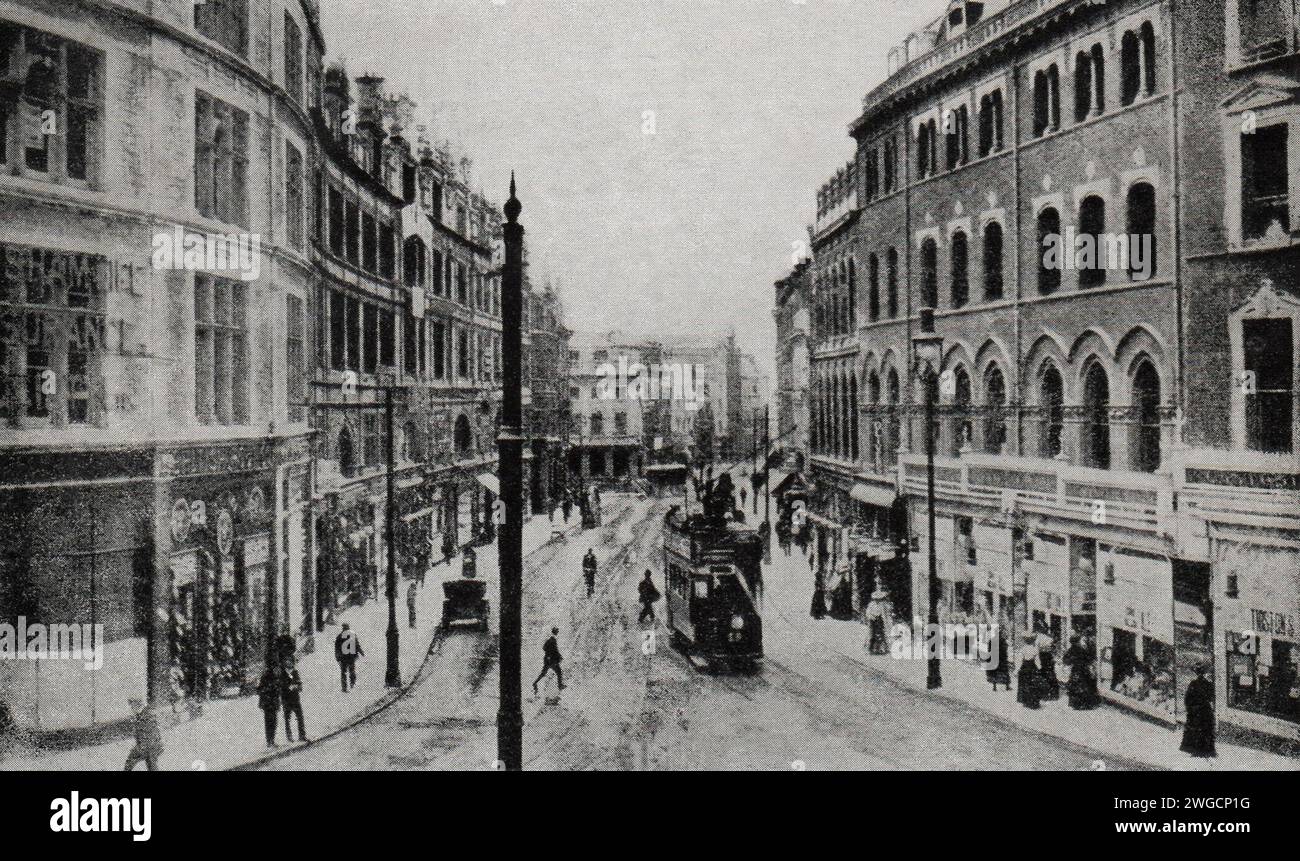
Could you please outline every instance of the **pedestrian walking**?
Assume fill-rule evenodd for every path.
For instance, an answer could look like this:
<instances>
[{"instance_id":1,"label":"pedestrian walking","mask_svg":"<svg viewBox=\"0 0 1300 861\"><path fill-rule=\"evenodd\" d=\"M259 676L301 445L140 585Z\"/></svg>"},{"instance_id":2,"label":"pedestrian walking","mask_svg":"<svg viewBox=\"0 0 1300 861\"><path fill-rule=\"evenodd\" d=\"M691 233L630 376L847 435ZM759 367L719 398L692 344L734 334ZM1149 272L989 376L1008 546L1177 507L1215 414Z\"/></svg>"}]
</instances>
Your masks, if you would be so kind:
<instances>
[{"instance_id":1,"label":"pedestrian walking","mask_svg":"<svg viewBox=\"0 0 1300 861\"><path fill-rule=\"evenodd\" d=\"M566 493L562 502L562 510L564 523L568 525L572 511L573 503L570 495Z\"/></svg>"},{"instance_id":2,"label":"pedestrian walking","mask_svg":"<svg viewBox=\"0 0 1300 861\"><path fill-rule=\"evenodd\" d=\"M1040 707L1040 686L1041 668L1035 632L1027 631L1024 635L1022 647L1020 651L1020 664L1017 676L1017 701L1029 709L1036 709Z\"/></svg>"},{"instance_id":3,"label":"pedestrian walking","mask_svg":"<svg viewBox=\"0 0 1300 861\"><path fill-rule=\"evenodd\" d=\"M365 655L356 632L351 631L349 623L344 622L335 642L335 658L339 665L342 691L347 692L356 685L356 662L358 658Z\"/></svg>"},{"instance_id":4,"label":"pedestrian walking","mask_svg":"<svg viewBox=\"0 0 1300 861\"><path fill-rule=\"evenodd\" d=\"M740 497L741 503L740 507L743 509L746 503L748 496L748 492L746 488L742 485L740 488Z\"/></svg>"},{"instance_id":5,"label":"pedestrian walking","mask_svg":"<svg viewBox=\"0 0 1300 861\"><path fill-rule=\"evenodd\" d=\"M1055 656L1053 651L1054 641L1050 636L1044 633L1039 633L1036 639L1039 650L1039 664L1041 668L1041 679L1040 696L1043 701L1054 701L1059 699L1060 691L1060 684L1056 672Z\"/></svg>"},{"instance_id":6,"label":"pedestrian walking","mask_svg":"<svg viewBox=\"0 0 1300 861\"><path fill-rule=\"evenodd\" d=\"M444 563L448 562L455 553L455 543L450 531L446 531L443 535L441 547Z\"/></svg>"},{"instance_id":7,"label":"pedestrian walking","mask_svg":"<svg viewBox=\"0 0 1300 861\"><path fill-rule=\"evenodd\" d=\"M164 749L162 737L156 717L144 701L137 698L132 698L127 701L135 713L134 727L135 742L126 759L124 770L132 772L141 761L145 762L148 771L158 771L158 761Z\"/></svg>"},{"instance_id":8,"label":"pedestrian walking","mask_svg":"<svg viewBox=\"0 0 1300 861\"><path fill-rule=\"evenodd\" d=\"M275 737L281 703L281 683L276 670L273 666L267 666L262 675L257 686L258 704L263 713L266 744L268 748L276 747Z\"/></svg>"},{"instance_id":9,"label":"pedestrian walking","mask_svg":"<svg viewBox=\"0 0 1300 861\"><path fill-rule=\"evenodd\" d=\"M563 681L561 665L563 658L559 650L557 639L559 628L554 626L551 630L551 635L545 642L543 646L543 668L533 683L534 694L538 694L538 685L548 672L553 670L557 678L559 690L563 690L566 686Z\"/></svg>"},{"instance_id":10,"label":"pedestrian walking","mask_svg":"<svg viewBox=\"0 0 1300 861\"><path fill-rule=\"evenodd\" d=\"M884 655L890 652L886 633L891 624L892 612L892 605L887 592L878 586L871 595L865 611L865 616L869 629L869 633L867 647L870 654L877 655Z\"/></svg>"},{"instance_id":11,"label":"pedestrian walking","mask_svg":"<svg viewBox=\"0 0 1300 861\"><path fill-rule=\"evenodd\" d=\"M641 612L638 618L638 623L642 623L648 620L654 622L656 617L653 609L654 603L658 601L661 596L659 591L652 581L652 572L647 568L644 573L644 577L638 586L639 598L642 608Z\"/></svg>"},{"instance_id":12,"label":"pedestrian walking","mask_svg":"<svg viewBox=\"0 0 1300 861\"><path fill-rule=\"evenodd\" d=\"M297 716L298 740L303 742L307 741L304 716L301 703L302 680L291 659L286 659L283 664L279 678L280 686L280 694L284 717L285 735L288 742L294 742L294 736L291 727L291 717Z\"/></svg>"},{"instance_id":13,"label":"pedestrian walking","mask_svg":"<svg viewBox=\"0 0 1300 861\"><path fill-rule=\"evenodd\" d=\"M417 612L416 608L417 588L416 582L412 581L408 587L406 599L407 601L409 627L413 629L417 627Z\"/></svg>"},{"instance_id":14,"label":"pedestrian walking","mask_svg":"<svg viewBox=\"0 0 1300 861\"><path fill-rule=\"evenodd\" d=\"M1070 646L1063 657L1063 663L1071 670L1066 684L1068 705L1074 710L1087 710L1096 708L1100 703L1096 680L1093 670L1093 656L1090 650L1083 645L1082 638L1078 635L1072 635Z\"/></svg>"},{"instance_id":15,"label":"pedestrian walking","mask_svg":"<svg viewBox=\"0 0 1300 861\"><path fill-rule=\"evenodd\" d=\"M1180 749L1195 757L1213 758L1217 756L1215 744L1215 717L1214 713L1215 699L1213 685L1206 677L1209 668L1202 663L1195 668L1196 678L1189 683L1185 696L1185 707L1186 721Z\"/></svg>"},{"instance_id":16,"label":"pedestrian walking","mask_svg":"<svg viewBox=\"0 0 1300 861\"><path fill-rule=\"evenodd\" d=\"M999 623L996 628L996 638L993 642L997 651L995 658L997 662L993 667L986 669L986 677L995 692L999 684L1003 685L1005 690L1010 690L1011 685L1010 670L1011 657L1003 626Z\"/></svg>"},{"instance_id":17,"label":"pedestrian walking","mask_svg":"<svg viewBox=\"0 0 1300 861\"><path fill-rule=\"evenodd\" d=\"M590 597L594 594L594 589L597 570L597 561L595 556L593 550L589 548L583 559L582 564L587 596Z\"/></svg>"}]
</instances>

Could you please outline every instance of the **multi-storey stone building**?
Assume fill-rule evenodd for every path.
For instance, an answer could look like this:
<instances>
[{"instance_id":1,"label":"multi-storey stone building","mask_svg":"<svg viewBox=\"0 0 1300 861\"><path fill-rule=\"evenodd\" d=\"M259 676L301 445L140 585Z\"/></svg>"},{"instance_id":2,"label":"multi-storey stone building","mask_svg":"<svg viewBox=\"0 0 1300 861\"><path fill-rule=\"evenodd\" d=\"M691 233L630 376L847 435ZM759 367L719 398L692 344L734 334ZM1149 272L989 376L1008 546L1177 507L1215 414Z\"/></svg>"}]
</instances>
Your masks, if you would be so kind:
<instances>
[{"instance_id":1,"label":"multi-storey stone building","mask_svg":"<svg viewBox=\"0 0 1300 861\"><path fill-rule=\"evenodd\" d=\"M564 324L563 305L552 286L534 287L525 276L525 318L528 334L523 363L528 398L525 407L525 428L527 436L529 502L533 513L552 511L569 491L567 480L567 438L571 417L571 395L569 377L569 339L571 334Z\"/></svg>"},{"instance_id":2,"label":"multi-storey stone building","mask_svg":"<svg viewBox=\"0 0 1300 861\"><path fill-rule=\"evenodd\" d=\"M791 468L802 470L809 445L809 414L808 385L810 377L809 353L810 319L810 296L807 276L809 261L805 260L795 264L790 274L775 283L775 307L773 312L777 331L776 362L776 396L777 412L773 429L773 446L787 453L786 461Z\"/></svg>"},{"instance_id":3,"label":"multi-storey stone building","mask_svg":"<svg viewBox=\"0 0 1300 861\"><path fill-rule=\"evenodd\" d=\"M813 263L812 471L820 492L813 515L823 574L840 568L864 595L878 578L919 615L927 606L925 429L915 339L920 309L933 307L943 355L929 385L937 400L937 571L944 618L993 620L1050 634L1059 650L1073 632L1094 637L1102 692L1109 700L1171 723L1182 718L1182 694L1198 663L1212 665L1222 723L1300 739L1300 704L1292 693L1300 644L1300 522L1297 518L1296 308L1297 166L1297 20L1287 4L1051 1L951 2L940 17L890 54L890 72L852 124L855 157L819 192Z\"/></svg>"},{"instance_id":4,"label":"multi-storey stone building","mask_svg":"<svg viewBox=\"0 0 1300 861\"><path fill-rule=\"evenodd\" d=\"M316 151L310 114L323 46L314 3L283 0L197 5L189 1L89 3L7 2L0 7L0 406L3 416L0 499L0 616L7 622L103 625L104 669L87 672L80 661L7 661L0 670L0 696L19 725L39 731L84 726L126 717L128 696L207 696L240 691L255 679L274 630L298 624L310 586L309 445L304 399L313 275L305 191Z\"/></svg>"},{"instance_id":5,"label":"multi-storey stone building","mask_svg":"<svg viewBox=\"0 0 1300 861\"><path fill-rule=\"evenodd\" d=\"M324 68L325 45L314 0L256 0L70 3L6 0L0 6L0 436L0 621L102 627L103 668L89 672L80 661L6 661L0 668L0 701L19 726L45 732L126 719L132 695L157 703L246 693L276 649L303 647L337 607L382 595L391 521L395 566L409 576L491 529L501 377L500 216L492 202L470 189L470 163L426 142L410 98L385 93L383 78ZM563 402L552 388L564 330L557 301L533 290L529 354L548 385L536 419L543 458L552 458ZM393 459L394 511L387 510L388 451Z\"/></svg>"}]
</instances>

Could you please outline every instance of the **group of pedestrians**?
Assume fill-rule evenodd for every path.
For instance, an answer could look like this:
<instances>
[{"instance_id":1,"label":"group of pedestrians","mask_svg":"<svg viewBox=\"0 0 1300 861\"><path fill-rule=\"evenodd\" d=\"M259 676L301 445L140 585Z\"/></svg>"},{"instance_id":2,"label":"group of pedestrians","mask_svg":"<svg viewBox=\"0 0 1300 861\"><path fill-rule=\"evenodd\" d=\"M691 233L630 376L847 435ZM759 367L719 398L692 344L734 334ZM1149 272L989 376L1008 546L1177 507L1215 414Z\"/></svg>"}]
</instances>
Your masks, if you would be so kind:
<instances>
[{"instance_id":1,"label":"group of pedestrians","mask_svg":"<svg viewBox=\"0 0 1300 861\"><path fill-rule=\"evenodd\" d=\"M259 709L263 712L266 743L268 748L275 748L278 718L282 710L284 720L286 740L291 743L295 740L292 728L292 720L296 718L299 741L307 741L304 715L301 703L302 680L291 658L286 657L279 666L268 666L261 677L257 687Z\"/></svg>"}]
</instances>

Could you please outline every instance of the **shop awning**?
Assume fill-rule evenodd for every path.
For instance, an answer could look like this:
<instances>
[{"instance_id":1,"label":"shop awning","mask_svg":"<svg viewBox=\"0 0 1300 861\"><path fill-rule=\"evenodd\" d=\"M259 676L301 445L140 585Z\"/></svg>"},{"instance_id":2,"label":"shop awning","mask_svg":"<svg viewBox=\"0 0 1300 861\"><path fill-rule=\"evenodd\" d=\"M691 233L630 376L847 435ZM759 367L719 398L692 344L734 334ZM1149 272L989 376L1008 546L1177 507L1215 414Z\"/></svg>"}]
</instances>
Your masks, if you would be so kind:
<instances>
[{"instance_id":1,"label":"shop awning","mask_svg":"<svg viewBox=\"0 0 1300 861\"><path fill-rule=\"evenodd\" d=\"M477 475L477 481L485 488L491 492L496 496L500 497L500 492L499 483L496 475L486 472Z\"/></svg>"},{"instance_id":2,"label":"shop awning","mask_svg":"<svg viewBox=\"0 0 1300 861\"><path fill-rule=\"evenodd\" d=\"M794 493L807 494L811 488L810 482L800 472L792 472L785 476L773 489L773 495L780 496L787 493Z\"/></svg>"},{"instance_id":3,"label":"shop awning","mask_svg":"<svg viewBox=\"0 0 1300 861\"><path fill-rule=\"evenodd\" d=\"M855 483L850 492L851 499L870 505L887 508L892 506L897 496L896 492L891 488L863 483Z\"/></svg>"}]
</instances>

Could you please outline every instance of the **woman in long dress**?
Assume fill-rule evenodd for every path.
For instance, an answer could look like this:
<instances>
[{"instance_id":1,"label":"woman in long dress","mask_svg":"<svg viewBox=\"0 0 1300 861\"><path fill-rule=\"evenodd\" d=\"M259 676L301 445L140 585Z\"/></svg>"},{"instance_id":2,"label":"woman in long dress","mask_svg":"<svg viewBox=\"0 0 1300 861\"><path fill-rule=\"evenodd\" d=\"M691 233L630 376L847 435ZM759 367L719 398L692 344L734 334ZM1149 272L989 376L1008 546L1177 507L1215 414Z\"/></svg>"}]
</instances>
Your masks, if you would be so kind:
<instances>
[{"instance_id":1,"label":"woman in long dress","mask_svg":"<svg viewBox=\"0 0 1300 861\"><path fill-rule=\"evenodd\" d=\"M1040 694L1039 690L1041 671L1038 647L1036 643L1036 635L1032 632L1026 632L1019 654L1020 663L1017 678L1017 701L1027 708L1036 709L1040 707Z\"/></svg>"},{"instance_id":2,"label":"woman in long dress","mask_svg":"<svg viewBox=\"0 0 1300 861\"><path fill-rule=\"evenodd\" d=\"M1063 663L1069 668L1070 672L1067 683L1067 700L1070 707L1077 710L1086 710L1096 708L1099 702L1096 680L1092 670L1093 657L1090 651L1084 647L1080 635L1072 635L1070 646L1063 657Z\"/></svg>"},{"instance_id":3,"label":"woman in long dress","mask_svg":"<svg viewBox=\"0 0 1300 861\"><path fill-rule=\"evenodd\" d=\"M999 624L996 629L996 637L995 646L997 650L996 659L996 665L986 671L986 678L996 691L999 683L1009 690L1011 685L1010 671L1011 654L1002 628Z\"/></svg>"},{"instance_id":4,"label":"woman in long dress","mask_svg":"<svg viewBox=\"0 0 1300 861\"><path fill-rule=\"evenodd\" d=\"M1053 650L1054 642L1051 637L1045 634L1040 634L1036 637L1039 651L1039 663L1041 670L1041 699L1045 701L1054 701L1059 699L1060 691L1060 684L1056 672L1055 656Z\"/></svg>"},{"instance_id":5,"label":"woman in long dress","mask_svg":"<svg viewBox=\"0 0 1300 861\"><path fill-rule=\"evenodd\" d=\"M1205 677L1208 669L1204 664L1196 668L1197 677L1189 683L1185 696L1186 721L1180 749L1185 752L1197 757L1216 757L1214 708L1215 700L1213 685Z\"/></svg>"}]
</instances>

